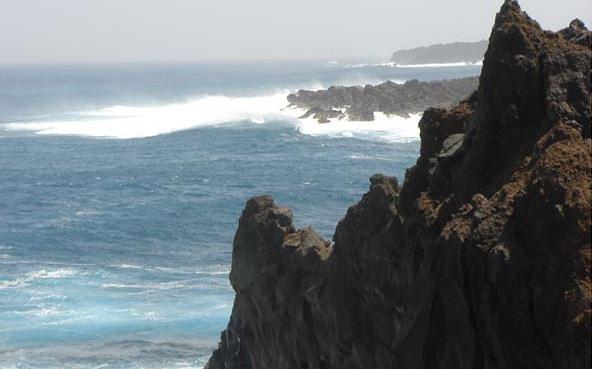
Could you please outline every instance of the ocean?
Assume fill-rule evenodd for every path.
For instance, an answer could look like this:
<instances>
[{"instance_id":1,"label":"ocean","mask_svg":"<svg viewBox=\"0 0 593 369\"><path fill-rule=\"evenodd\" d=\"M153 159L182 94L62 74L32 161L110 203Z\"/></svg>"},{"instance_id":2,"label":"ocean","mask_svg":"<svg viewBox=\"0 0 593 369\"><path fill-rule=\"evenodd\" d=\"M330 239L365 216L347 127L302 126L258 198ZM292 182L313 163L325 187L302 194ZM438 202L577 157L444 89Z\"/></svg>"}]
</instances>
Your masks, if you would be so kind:
<instances>
[{"instance_id":1,"label":"ocean","mask_svg":"<svg viewBox=\"0 0 593 369\"><path fill-rule=\"evenodd\" d=\"M245 201L253 195L270 194L281 204L293 209L297 226L311 225L326 238L331 238L337 222L368 188L368 177L378 172L397 176L400 181L418 156L419 142L417 124L420 114L405 118L380 116L377 122L338 122L322 125L310 120L298 120L298 112L286 108L286 94L299 88L318 89L333 85L374 84L389 80L403 82L410 79L431 80L479 75L480 66L451 65L403 68L383 63L329 63L319 61L146 65L0 66L0 319L0 368L57 368L203 368L228 320L234 295L228 280L234 232Z\"/></svg>"}]
</instances>

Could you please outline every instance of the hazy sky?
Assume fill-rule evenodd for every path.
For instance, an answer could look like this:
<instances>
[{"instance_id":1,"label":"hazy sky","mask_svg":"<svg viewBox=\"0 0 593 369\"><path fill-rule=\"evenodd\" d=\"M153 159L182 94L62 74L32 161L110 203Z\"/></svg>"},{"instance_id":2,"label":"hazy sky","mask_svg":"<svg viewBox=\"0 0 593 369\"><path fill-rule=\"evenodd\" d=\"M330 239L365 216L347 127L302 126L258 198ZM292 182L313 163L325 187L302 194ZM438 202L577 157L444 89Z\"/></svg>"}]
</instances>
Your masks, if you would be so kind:
<instances>
[{"instance_id":1,"label":"hazy sky","mask_svg":"<svg viewBox=\"0 0 593 369\"><path fill-rule=\"evenodd\" d=\"M387 59L395 49L445 42L480 40L489 35L495 14L502 2L489 0L300 0L296 1L270 0L0 0L0 64L39 63L204 61L223 60L316 58L330 59L373 57ZM591 0L522 0L521 6L545 28L556 30L565 26L572 18L579 17L591 26Z\"/></svg>"}]
</instances>

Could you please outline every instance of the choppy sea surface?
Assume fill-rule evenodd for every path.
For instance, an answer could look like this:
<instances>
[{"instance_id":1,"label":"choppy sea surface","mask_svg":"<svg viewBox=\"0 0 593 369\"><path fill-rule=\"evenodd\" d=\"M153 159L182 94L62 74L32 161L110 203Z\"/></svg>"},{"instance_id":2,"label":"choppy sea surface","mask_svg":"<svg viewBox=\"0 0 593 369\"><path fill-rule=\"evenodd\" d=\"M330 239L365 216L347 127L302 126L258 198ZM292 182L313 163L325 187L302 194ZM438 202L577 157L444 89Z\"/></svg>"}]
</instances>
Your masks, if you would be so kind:
<instances>
[{"instance_id":1,"label":"choppy sea surface","mask_svg":"<svg viewBox=\"0 0 593 369\"><path fill-rule=\"evenodd\" d=\"M406 168L414 164L419 148L417 124L420 114L405 118L380 116L376 123L338 122L324 125L296 118L299 113L286 108L286 94L297 89L420 79L429 80L477 75L481 66L399 67L383 63L280 62L276 63L0 67L0 368L96 368L202 368L227 321L234 296L228 281L233 237L243 204L251 195L272 194L276 201L293 209L297 226L313 225L324 237L331 238L336 223L367 189L369 176L380 171L402 179Z\"/></svg>"}]
</instances>

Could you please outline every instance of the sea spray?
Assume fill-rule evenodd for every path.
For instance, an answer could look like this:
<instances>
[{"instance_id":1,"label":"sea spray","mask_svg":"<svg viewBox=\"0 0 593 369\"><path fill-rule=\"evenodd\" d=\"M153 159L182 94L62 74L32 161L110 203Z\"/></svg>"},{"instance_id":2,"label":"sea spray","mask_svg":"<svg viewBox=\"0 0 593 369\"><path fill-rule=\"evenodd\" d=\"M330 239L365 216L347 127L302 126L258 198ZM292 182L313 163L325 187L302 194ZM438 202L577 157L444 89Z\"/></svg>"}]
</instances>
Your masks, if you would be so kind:
<instances>
[{"instance_id":1,"label":"sea spray","mask_svg":"<svg viewBox=\"0 0 593 369\"><path fill-rule=\"evenodd\" d=\"M290 91L286 90L274 94L252 97L206 96L189 99L185 102L155 106L114 106L102 109L72 113L72 120L38 121L4 124L5 129L16 131L31 131L41 135L69 135L123 139L150 137L185 130L214 125L244 123L262 124L273 122L290 122L303 134L312 135L328 135L334 137L359 137L392 141L418 139L417 123L421 114L414 114L407 118L376 113L374 122L358 122L346 120L335 120L327 124L321 124L311 119L298 119L304 112L299 109L292 109L287 106L286 96Z\"/></svg>"}]
</instances>

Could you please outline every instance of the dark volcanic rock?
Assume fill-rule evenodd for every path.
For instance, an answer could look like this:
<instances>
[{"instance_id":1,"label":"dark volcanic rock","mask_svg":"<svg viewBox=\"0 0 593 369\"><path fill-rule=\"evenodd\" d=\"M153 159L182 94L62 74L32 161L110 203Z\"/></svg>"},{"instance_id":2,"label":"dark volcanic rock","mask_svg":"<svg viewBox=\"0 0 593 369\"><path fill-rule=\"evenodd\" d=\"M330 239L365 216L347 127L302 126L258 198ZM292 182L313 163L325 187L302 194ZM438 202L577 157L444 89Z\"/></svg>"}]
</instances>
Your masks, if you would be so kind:
<instances>
[{"instance_id":1,"label":"dark volcanic rock","mask_svg":"<svg viewBox=\"0 0 593 369\"><path fill-rule=\"evenodd\" d=\"M236 292L235 302L229 325L221 335L221 344L210 360L207 368L257 368L270 366L281 368L291 368L295 362L315 360L320 354L316 346L307 347L315 337L313 330L323 327L325 323L317 320L328 301L319 297L327 285L325 278L329 258L332 253L332 246L311 229L295 230L292 224L292 215L290 209L277 207L268 195L249 200L241 217L233 245L233 260L230 281ZM269 341L275 342L262 351L258 345ZM305 338L295 341L295 337Z\"/></svg>"},{"instance_id":2,"label":"dark volcanic rock","mask_svg":"<svg viewBox=\"0 0 593 369\"><path fill-rule=\"evenodd\" d=\"M299 117L301 119L305 119L311 117L318 120L319 123L329 123L331 118L338 118L343 117L344 114L340 111L332 109L326 110L316 107L308 109L306 113Z\"/></svg>"},{"instance_id":3,"label":"dark volcanic rock","mask_svg":"<svg viewBox=\"0 0 593 369\"><path fill-rule=\"evenodd\" d=\"M289 209L276 207L268 196L250 200L241 218L234 244L231 282L236 293L232 317L206 369L252 369L511 368L590 368L591 360L591 34L578 22L557 33L543 31L512 1L506 1L497 15L477 92L452 110L428 109L421 120L421 154L415 166L408 171L402 188L393 177L373 175L369 190L338 224L332 246L310 229L294 230Z\"/></svg>"},{"instance_id":4,"label":"dark volcanic rock","mask_svg":"<svg viewBox=\"0 0 593 369\"><path fill-rule=\"evenodd\" d=\"M302 117L313 117L321 122L328 122L329 118L346 117L355 121L374 121L374 112L380 112L407 117L410 113L418 113L430 107L449 107L468 97L478 86L478 77L469 77L467 78L440 81L422 82L413 79L403 84L398 84L388 81L378 85L356 86L347 87L339 86L333 86L325 90L312 91L300 90L296 93L288 95L287 99L290 105L308 110Z\"/></svg>"}]
</instances>

